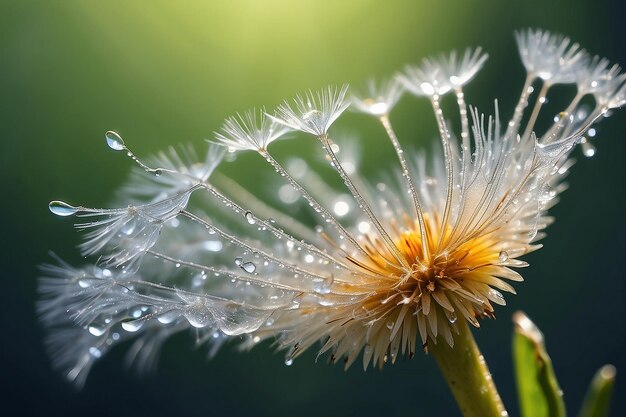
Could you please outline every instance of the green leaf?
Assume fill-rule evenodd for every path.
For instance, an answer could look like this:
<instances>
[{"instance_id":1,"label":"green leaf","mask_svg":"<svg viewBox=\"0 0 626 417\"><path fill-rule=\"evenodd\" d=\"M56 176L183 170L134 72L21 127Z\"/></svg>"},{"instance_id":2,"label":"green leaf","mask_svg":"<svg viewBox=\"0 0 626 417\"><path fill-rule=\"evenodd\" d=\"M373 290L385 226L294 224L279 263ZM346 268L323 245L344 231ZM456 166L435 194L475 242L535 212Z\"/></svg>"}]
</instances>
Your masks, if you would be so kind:
<instances>
[{"instance_id":1,"label":"green leaf","mask_svg":"<svg viewBox=\"0 0 626 417\"><path fill-rule=\"evenodd\" d=\"M545 349L543 335L531 320L523 312L516 312L513 317L515 328L513 343L513 353L521 417L566 417L566 412L561 390L555 375L551 360Z\"/></svg>"},{"instance_id":2,"label":"green leaf","mask_svg":"<svg viewBox=\"0 0 626 417\"><path fill-rule=\"evenodd\" d=\"M615 378L616 369L611 365L606 365L598 370L591 383L586 395L579 417L607 417L609 412L610 404Z\"/></svg>"}]
</instances>

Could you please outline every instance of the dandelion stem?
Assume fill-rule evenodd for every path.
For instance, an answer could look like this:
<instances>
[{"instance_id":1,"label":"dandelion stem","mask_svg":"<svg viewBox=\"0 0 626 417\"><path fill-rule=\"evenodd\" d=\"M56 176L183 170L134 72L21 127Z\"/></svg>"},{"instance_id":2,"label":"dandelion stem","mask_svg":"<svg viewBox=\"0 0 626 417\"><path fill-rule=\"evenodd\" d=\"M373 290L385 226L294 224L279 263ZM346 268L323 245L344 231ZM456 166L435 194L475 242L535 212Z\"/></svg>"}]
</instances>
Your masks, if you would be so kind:
<instances>
[{"instance_id":1,"label":"dandelion stem","mask_svg":"<svg viewBox=\"0 0 626 417\"><path fill-rule=\"evenodd\" d=\"M530 134L533 129L541 108L545 102L547 93L552 84L544 82L538 96L533 109L522 138L529 138Z\"/></svg>"},{"instance_id":2,"label":"dandelion stem","mask_svg":"<svg viewBox=\"0 0 626 417\"><path fill-rule=\"evenodd\" d=\"M436 360L447 382L464 417L506 417L508 414L498 393L486 363L465 320L459 320L457 326L459 333L455 338L455 344L452 348L446 343L441 342L436 345L429 343L429 349Z\"/></svg>"},{"instance_id":3,"label":"dandelion stem","mask_svg":"<svg viewBox=\"0 0 626 417\"><path fill-rule=\"evenodd\" d=\"M469 148L469 123L467 113L467 106L464 97L463 89L459 86L454 89L457 100L457 104L459 108L459 112L461 120L462 131L461 135L462 139L462 145L464 150Z\"/></svg>"},{"instance_id":4,"label":"dandelion stem","mask_svg":"<svg viewBox=\"0 0 626 417\"><path fill-rule=\"evenodd\" d=\"M382 115L380 119L395 150L402 168L402 175L405 179L414 202L415 209L418 220L420 231L423 258L427 262L430 257L428 246L428 241L423 212L417 191L409 171L408 166L403 154L404 153L391 124L388 115Z\"/></svg>"},{"instance_id":5,"label":"dandelion stem","mask_svg":"<svg viewBox=\"0 0 626 417\"><path fill-rule=\"evenodd\" d=\"M431 102L439 128L440 136L444 152L447 185L446 194L446 200L440 230L440 234L435 252L439 252L444 239L446 228L449 218L452 206L452 200L454 177L454 167L452 161L452 152L450 142L450 134L446 126L446 124L440 104L438 95L436 95L431 97Z\"/></svg>"},{"instance_id":6,"label":"dandelion stem","mask_svg":"<svg viewBox=\"0 0 626 417\"><path fill-rule=\"evenodd\" d=\"M528 98L532 91L532 84L535 79L535 75L528 74L525 81L519 100L515 108L513 117L509 123L506 133L504 137L506 138L511 137L514 132L517 132L517 130L521 121L524 111L528 104Z\"/></svg>"}]
</instances>

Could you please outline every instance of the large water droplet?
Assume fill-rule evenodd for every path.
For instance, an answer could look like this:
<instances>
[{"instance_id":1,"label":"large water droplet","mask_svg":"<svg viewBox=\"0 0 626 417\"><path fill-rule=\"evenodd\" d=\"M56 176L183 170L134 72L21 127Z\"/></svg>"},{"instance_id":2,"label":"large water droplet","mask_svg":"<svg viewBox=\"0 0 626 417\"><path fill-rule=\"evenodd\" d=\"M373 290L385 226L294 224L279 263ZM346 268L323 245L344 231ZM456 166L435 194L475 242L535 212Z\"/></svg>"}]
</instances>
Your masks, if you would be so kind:
<instances>
[{"instance_id":1,"label":"large water droplet","mask_svg":"<svg viewBox=\"0 0 626 417\"><path fill-rule=\"evenodd\" d=\"M256 268L256 265L252 262L245 262L240 265L240 266L244 271L248 273L252 273L255 272Z\"/></svg>"},{"instance_id":2,"label":"large water droplet","mask_svg":"<svg viewBox=\"0 0 626 417\"><path fill-rule=\"evenodd\" d=\"M161 323L163 324L167 324L171 323L179 317L180 313L177 311L168 311L158 316L157 320Z\"/></svg>"},{"instance_id":3,"label":"large water droplet","mask_svg":"<svg viewBox=\"0 0 626 417\"><path fill-rule=\"evenodd\" d=\"M131 235L134 231L136 226L136 222L134 218L130 218L121 228L120 231L125 235Z\"/></svg>"},{"instance_id":4,"label":"large water droplet","mask_svg":"<svg viewBox=\"0 0 626 417\"><path fill-rule=\"evenodd\" d=\"M450 323L454 324L457 320L457 316L455 312L450 312L448 315L448 319Z\"/></svg>"},{"instance_id":5,"label":"large water droplet","mask_svg":"<svg viewBox=\"0 0 626 417\"><path fill-rule=\"evenodd\" d=\"M106 328L95 325L91 324L88 328L89 333L97 337L102 336L105 332Z\"/></svg>"},{"instance_id":6,"label":"large water droplet","mask_svg":"<svg viewBox=\"0 0 626 417\"><path fill-rule=\"evenodd\" d=\"M504 262L508 260L508 253L505 251L500 251L499 254L498 258L500 262Z\"/></svg>"},{"instance_id":7,"label":"large water droplet","mask_svg":"<svg viewBox=\"0 0 626 417\"><path fill-rule=\"evenodd\" d=\"M127 321L122 321L121 325L123 329L129 332L135 332L141 329L141 326L142 328L144 322L140 320L129 320Z\"/></svg>"},{"instance_id":8,"label":"large water droplet","mask_svg":"<svg viewBox=\"0 0 626 417\"><path fill-rule=\"evenodd\" d=\"M49 203L49 210L54 214L60 216L69 216L74 214L78 212L79 208L68 204L62 201L56 201L56 200Z\"/></svg>"},{"instance_id":9,"label":"large water droplet","mask_svg":"<svg viewBox=\"0 0 626 417\"><path fill-rule=\"evenodd\" d=\"M211 322L211 317L207 311L203 311L200 309L195 309L191 311L184 315L190 325L196 328L202 328L208 326Z\"/></svg>"},{"instance_id":10,"label":"large water droplet","mask_svg":"<svg viewBox=\"0 0 626 417\"><path fill-rule=\"evenodd\" d=\"M87 288L91 286L95 280L88 279L86 278L82 278L84 279L79 279L78 284L80 288Z\"/></svg>"},{"instance_id":11,"label":"large water droplet","mask_svg":"<svg viewBox=\"0 0 626 417\"><path fill-rule=\"evenodd\" d=\"M255 218L252 212L248 211L245 213L245 217L248 223L251 224L255 224L256 222Z\"/></svg>"},{"instance_id":12,"label":"large water droplet","mask_svg":"<svg viewBox=\"0 0 626 417\"><path fill-rule=\"evenodd\" d=\"M291 366L293 363L293 359L291 358L287 358L284 363L285 363L286 366Z\"/></svg>"},{"instance_id":13,"label":"large water droplet","mask_svg":"<svg viewBox=\"0 0 626 417\"><path fill-rule=\"evenodd\" d=\"M105 135L106 141L108 146L112 149L116 151L120 151L126 149L123 139L121 138L119 134L113 131L107 131Z\"/></svg>"}]
</instances>

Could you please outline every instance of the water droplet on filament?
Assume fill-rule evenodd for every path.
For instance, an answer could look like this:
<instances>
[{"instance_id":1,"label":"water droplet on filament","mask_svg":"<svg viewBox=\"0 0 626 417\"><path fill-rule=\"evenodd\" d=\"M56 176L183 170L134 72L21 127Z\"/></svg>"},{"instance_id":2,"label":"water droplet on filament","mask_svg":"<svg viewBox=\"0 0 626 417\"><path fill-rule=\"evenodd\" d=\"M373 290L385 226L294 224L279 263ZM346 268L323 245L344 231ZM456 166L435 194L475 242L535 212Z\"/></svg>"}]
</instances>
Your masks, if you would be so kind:
<instances>
[{"instance_id":1,"label":"water droplet on filament","mask_svg":"<svg viewBox=\"0 0 626 417\"><path fill-rule=\"evenodd\" d=\"M108 146L112 149L116 151L120 151L126 149L123 139L121 138L119 134L113 131L107 131L105 135L106 141Z\"/></svg>"},{"instance_id":2,"label":"water droplet on filament","mask_svg":"<svg viewBox=\"0 0 626 417\"><path fill-rule=\"evenodd\" d=\"M88 328L89 333L97 337L102 336L105 332L106 329L102 327L94 325L90 325Z\"/></svg>"},{"instance_id":3,"label":"water droplet on filament","mask_svg":"<svg viewBox=\"0 0 626 417\"><path fill-rule=\"evenodd\" d=\"M240 266L244 271L248 273L252 273L255 272L256 268L256 265L252 262L245 262L240 265Z\"/></svg>"},{"instance_id":4,"label":"water droplet on filament","mask_svg":"<svg viewBox=\"0 0 626 417\"><path fill-rule=\"evenodd\" d=\"M252 212L248 211L245 213L245 217L248 223L251 224L255 224L256 222L255 218Z\"/></svg>"},{"instance_id":5,"label":"water droplet on filament","mask_svg":"<svg viewBox=\"0 0 626 417\"><path fill-rule=\"evenodd\" d=\"M143 325L143 321L139 320L131 320L129 321L125 321L121 323L122 328L127 331L130 332L135 332L139 330L140 330Z\"/></svg>"},{"instance_id":6,"label":"water droplet on filament","mask_svg":"<svg viewBox=\"0 0 626 417\"><path fill-rule=\"evenodd\" d=\"M68 204L62 201L53 201L49 203L49 210L54 214L60 216L69 216L74 214L78 212L79 208Z\"/></svg>"}]
</instances>

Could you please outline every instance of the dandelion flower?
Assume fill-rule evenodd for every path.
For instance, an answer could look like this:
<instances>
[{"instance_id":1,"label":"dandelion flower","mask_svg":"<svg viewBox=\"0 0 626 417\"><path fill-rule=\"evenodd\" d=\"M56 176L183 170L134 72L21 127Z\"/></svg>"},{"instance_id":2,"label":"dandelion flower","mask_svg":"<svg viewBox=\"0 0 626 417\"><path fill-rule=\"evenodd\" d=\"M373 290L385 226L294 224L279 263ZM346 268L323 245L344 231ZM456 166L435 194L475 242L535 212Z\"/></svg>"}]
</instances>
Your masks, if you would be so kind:
<instances>
[{"instance_id":1,"label":"dandelion flower","mask_svg":"<svg viewBox=\"0 0 626 417\"><path fill-rule=\"evenodd\" d=\"M528 265L520 258L538 248L551 219L547 212L564 188L563 179L572 164L571 154L589 128L611 108L624 104L624 75L600 58L582 61L585 52L565 38L533 30L516 34L523 62L529 74L511 121L502 126L497 104L492 117L466 105L462 87L478 73L487 57L479 48L424 61L421 67L410 67L393 82L370 88L369 97L351 100L356 109L380 119L387 133L375 146L392 146L398 159L387 167L389 180L374 182L364 173L348 167L339 141L333 140L332 125L349 105L346 86L311 92L279 106L274 115L253 112L227 119L210 149L204 162L180 157L173 151L139 167L146 172L133 176L121 196L132 203L120 209L89 209L55 201L49 205L54 214L97 219L77 226L87 232L83 252L96 258L93 265L77 269L61 261L43 268L39 310L50 331L49 346L68 379L82 385L93 362L121 340L135 339L132 355L139 367L151 365L162 342L175 333L192 329L213 354L225 341L236 340L246 349L270 339L286 352L285 364L319 343L319 354L328 353L331 363L341 359L347 368L360 357L362 366L379 365L438 346L455 346L468 323L479 328L482 319L496 316L496 306L506 305L504 293L516 293L512 284L523 280L517 269ZM277 173L276 180L298 194L317 226L290 215L293 199L268 202L218 171L224 147L236 152L254 149ZM404 151L387 116L403 90L430 99L443 149L431 158ZM314 158L300 158L285 166L272 156L269 145L286 133L282 126L312 135L323 147L325 157L346 187L336 192L313 172ZM579 93L546 130L537 132L533 124L543 107L536 105L525 127L521 123L536 78L544 82L543 94L555 83L577 83ZM441 94L455 93L459 113L445 116L439 102ZM119 136L106 136L114 150L128 149ZM590 95L597 107L584 112L581 99ZM460 133L452 131L450 117L460 121Z\"/></svg>"}]
</instances>

